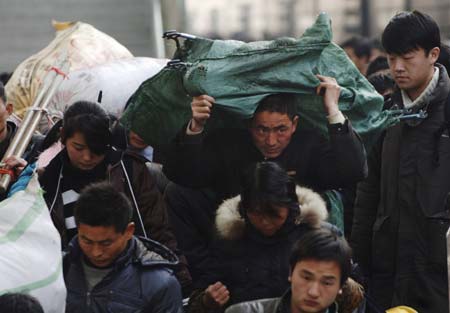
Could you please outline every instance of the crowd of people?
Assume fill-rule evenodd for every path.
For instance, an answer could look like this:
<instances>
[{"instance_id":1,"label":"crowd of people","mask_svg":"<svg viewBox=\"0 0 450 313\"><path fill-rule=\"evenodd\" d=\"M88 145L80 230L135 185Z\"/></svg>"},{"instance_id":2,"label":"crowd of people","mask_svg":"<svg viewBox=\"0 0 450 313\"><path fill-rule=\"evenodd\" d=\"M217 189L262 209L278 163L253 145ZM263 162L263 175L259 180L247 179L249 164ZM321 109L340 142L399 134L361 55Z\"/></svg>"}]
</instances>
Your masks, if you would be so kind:
<instances>
[{"instance_id":1,"label":"crowd of people","mask_svg":"<svg viewBox=\"0 0 450 313\"><path fill-rule=\"evenodd\" d=\"M424 112L422 117L406 119L386 129L370 151L339 108L340 87L334 77L318 75L317 96L321 97L328 125L328 139L312 130L298 128L303 118L297 114L292 94L274 94L263 98L244 129L207 129L216 102L212 95L194 96L191 103L192 115L169 146L149 148L135 132L125 129L96 103L82 100L72 104L45 138L36 138L25 157L13 156L4 160L5 167L18 177L10 191L11 195L26 184L31 174L37 173L52 220L61 237L64 279L67 289L66 312L136 312L317 313L350 312L449 312L449 299L446 234L450 226L450 81L446 66L450 61L449 49L441 43L439 27L431 17L418 11L397 13L383 30L380 46L365 38L352 38L341 45L359 70L385 99L383 110L403 110L409 114ZM0 312L42 312L37 300L27 294L7 294L0 297ZM13 110L0 84L0 155L4 154L17 127L7 119ZM329 189L338 191L345 206L343 230L327 222L330 208L320 195ZM44 168L34 164L39 155L59 139L63 147Z\"/></svg>"}]
</instances>

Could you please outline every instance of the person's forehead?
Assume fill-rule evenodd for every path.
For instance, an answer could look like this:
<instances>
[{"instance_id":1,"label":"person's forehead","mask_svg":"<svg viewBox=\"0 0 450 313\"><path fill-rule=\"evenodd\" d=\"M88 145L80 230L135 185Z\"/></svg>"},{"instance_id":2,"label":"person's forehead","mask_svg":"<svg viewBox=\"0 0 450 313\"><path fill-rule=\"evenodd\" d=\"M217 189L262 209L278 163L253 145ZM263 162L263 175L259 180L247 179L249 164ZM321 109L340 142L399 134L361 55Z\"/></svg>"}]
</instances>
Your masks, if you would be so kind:
<instances>
[{"instance_id":1,"label":"person's forehead","mask_svg":"<svg viewBox=\"0 0 450 313\"><path fill-rule=\"evenodd\" d=\"M334 260L325 260L309 259L305 259L296 263L296 269L302 272L307 272L312 274L318 277L334 278L339 279L341 274L341 270L340 266L338 262Z\"/></svg>"},{"instance_id":2,"label":"person's forehead","mask_svg":"<svg viewBox=\"0 0 450 313\"><path fill-rule=\"evenodd\" d=\"M117 232L114 226L91 226L86 224L80 223L78 226L78 232L80 236L91 241L98 242L108 240L114 240L118 238L124 234Z\"/></svg>"},{"instance_id":3,"label":"person's forehead","mask_svg":"<svg viewBox=\"0 0 450 313\"><path fill-rule=\"evenodd\" d=\"M425 56L425 49L421 47L418 47L414 48L402 53L387 53L388 57L394 57L392 56L398 57L402 57L411 55L424 54Z\"/></svg>"}]
</instances>

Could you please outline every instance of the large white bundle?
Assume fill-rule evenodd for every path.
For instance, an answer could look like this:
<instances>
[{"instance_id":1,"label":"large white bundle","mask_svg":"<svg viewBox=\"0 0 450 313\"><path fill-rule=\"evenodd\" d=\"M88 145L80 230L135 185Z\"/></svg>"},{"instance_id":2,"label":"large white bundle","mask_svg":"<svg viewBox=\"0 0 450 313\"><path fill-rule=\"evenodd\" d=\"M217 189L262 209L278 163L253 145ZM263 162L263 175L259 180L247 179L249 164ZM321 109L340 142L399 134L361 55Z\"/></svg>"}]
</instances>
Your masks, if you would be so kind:
<instances>
[{"instance_id":1,"label":"large white bundle","mask_svg":"<svg viewBox=\"0 0 450 313\"><path fill-rule=\"evenodd\" d=\"M32 105L40 89L42 81L51 68L55 66L55 62L62 56L66 57L69 64L69 72L109 62L113 60L132 57L130 51L111 37L99 31L90 25L82 22L64 23L58 23L54 22L54 27L56 31L56 37L44 49L28 58L20 64L14 71L13 75L6 86L6 94L10 103L14 104L15 114L22 118L27 108Z\"/></svg>"},{"instance_id":2,"label":"large white bundle","mask_svg":"<svg viewBox=\"0 0 450 313\"><path fill-rule=\"evenodd\" d=\"M159 72L167 63L168 59L157 59L141 57L117 60L104 64L89 68L70 72L67 77L60 85L57 91L51 100L48 107L48 111L50 115L61 116L67 107L77 101L82 100L96 102L99 100L102 107L109 113L117 117L121 115L128 99L134 93L141 83ZM100 100L99 97L100 90L102 95Z\"/></svg>"},{"instance_id":3,"label":"large white bundle","mask_svg":"<svg viewBox=\"0 0 450 313\"><path fill-rule=\"evenodd\" d=\"M62 271L62 259L60 235L54 226L42 195L42 190L37 179L37 175L34 175L25 190L15 193L12 197L0 202L0 294L15 292L26 292L36 297L43 307L46 313L61 313L65 311L66 288L64 283Z\"/></svg>"}]
</instances>

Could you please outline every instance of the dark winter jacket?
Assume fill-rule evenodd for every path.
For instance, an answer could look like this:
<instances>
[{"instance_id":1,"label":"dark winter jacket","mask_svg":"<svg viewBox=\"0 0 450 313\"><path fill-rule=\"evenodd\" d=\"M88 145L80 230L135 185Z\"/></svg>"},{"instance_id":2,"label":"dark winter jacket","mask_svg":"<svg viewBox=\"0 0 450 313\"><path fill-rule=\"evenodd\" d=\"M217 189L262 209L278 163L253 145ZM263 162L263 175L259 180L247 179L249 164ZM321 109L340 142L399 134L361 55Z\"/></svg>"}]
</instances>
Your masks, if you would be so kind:
<instances>
[{"instance_id":1,"label":"dark winter jacket","mask_svg":"<svg viewBox=\"0 0 450 313\"><path fill-rule=\"evenodd\" d=\"M241 192L242 173L253 163L265 160L265 158L253 143L250 133L247 129L219 129L210 133L204 132L198 135L185 135L186 128L183 128L177 138L175 143L167 150L163 169L169 179L181 185L194 188L209 187L213 189L221 200L235 196ZM339 187L362 180L367 175L367 169L365 151L360 139L352 129L351 124L347 121L343 124L335 124L329 125L330 141L312 131L297 130L293 135L289 144L278 158L267 160L276 162L286 169L289 175L295 178L296 183L320 191Z\"/></svg>"},{"instance_id":2,"label":"dark winter jacket","mask_svg":"<svg viewBox=\"0 0 450 313\"><path fill-rule=\"evenodd\" d=\"M447 128L441 129L445 122L444 112L450 90L450 81L444 67L439 66L440 73L437 86L428 98L425 107L428 117L417 125L413 126L402 123L388 129L379 144L369 156L369 177L358 186L352 234L352 244L355 260L359 262L369 279L369 291L376 302L386 309L398 305L408 305L420 312L444 313L449 311L448 297L446 235L450 225L449 207L446 203L450 189L450 140ZM403 108L401 95L398 90L392 97L393 104Z\"/></svg>"},{"instance_id":3,"label":"dark winter jacket","mask_svg":"<svg viewBox=\"0 0 450 313\"><path fill-rule=\"evenodd\" d=\"M291 297L291 292L289 289L282 297L276 298L263 299L236 304L228 308L224 313L291 313L290 303ZM338 313L337 304L333 303L328 309L327 313Z\"/></svg>"},{"instance_id":4,"label":"dark winter jacket","mask_svg":"<svg viewBox=\"0 0 450 313\"><path fill-rule=\"evenodd\" d=\"M219 281L226 285L230 293L230 300L228 305L240 302L264 298L280 297L289 286L288 278L289 274L289 257L293 243L299 239L304 233L313 227L319 227L327 217L326 205L320 196L309 189L297 187L301 209L301 213L292 211L289 215L287 220L280 230L272 237L266 237L261 234L245 219L240 215L238 205L240 200L240 196L227 200L218 208L216 219L216 226L219 237L213 245L213 260L201 278L194 286L200 292L195 292L191 298L190 312L200 312L205 310L202 304L202 293L209 285Z\"/></svg>"},{"instance_id":5,"label":"dark winter jacket","mask_svg":"<svg viewBox=\"0 0 450 313\"><path fill-rule=\"evenodd\" d=\"M112 271L88 292L82 262L83 254L78 244L78 238L74 237L64 258L64 276L67 288L67 298L66 313L98 313L109 312L132 313L182 313L182 300L180 286L173 274L172 270L178 262L176 255L165 247L151 240L133 237L128 244L126 249L113 264Z\"/></svg>"},{"instance_id":6,"label":"dark winter jacket","mask_svg":"<svg viewBox=\"0 0 450 313\"><path fill-rule=\"evenodd\" d=\"M180 254L177 248L177 242L169 226L167 211L161 194L157 189L155 181L150 174L143 160L136 156L126 152L109 150L105 156L106 168L105 178L109 181L118 192L122 192L127 195L135 209L133 218L136 226L136 231L137 235L144 235L144 228L148 237L163 244L179 255L181 261L180 268L176 273L184 289L188 288L191 283L191 278L187 266L187 262L184 256ZM67 244L65 224L64 225L63 206L61 192L61 183L64 166L68 162L68 158L64 149L49 163L40 177L40 182L45 192L44 196L50 211L53 222L60 233L62 237L63 247Z\"/></svg>"}]
</instances>

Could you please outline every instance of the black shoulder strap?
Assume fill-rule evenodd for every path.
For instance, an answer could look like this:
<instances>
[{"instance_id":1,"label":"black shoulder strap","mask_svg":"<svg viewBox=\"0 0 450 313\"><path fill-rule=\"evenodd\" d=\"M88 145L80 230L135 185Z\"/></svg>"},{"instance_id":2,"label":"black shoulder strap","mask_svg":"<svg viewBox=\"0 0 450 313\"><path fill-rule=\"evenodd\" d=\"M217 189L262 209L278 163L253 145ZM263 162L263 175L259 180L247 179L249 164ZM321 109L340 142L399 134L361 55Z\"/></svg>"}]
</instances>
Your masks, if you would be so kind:
<instances>
[{"instance_id":1,"label":"black shoulder strap","mask_svg":"<svg viewBox=\"0 0 450 313\"><path fill-rule=\"evenodd\" d=\"M132 160L131 158L126 156L126 153L123 158L123 162L127 172L128 176L130 180L130 182L133 182L133 167Z\"/></svg>"}]
</instances>

